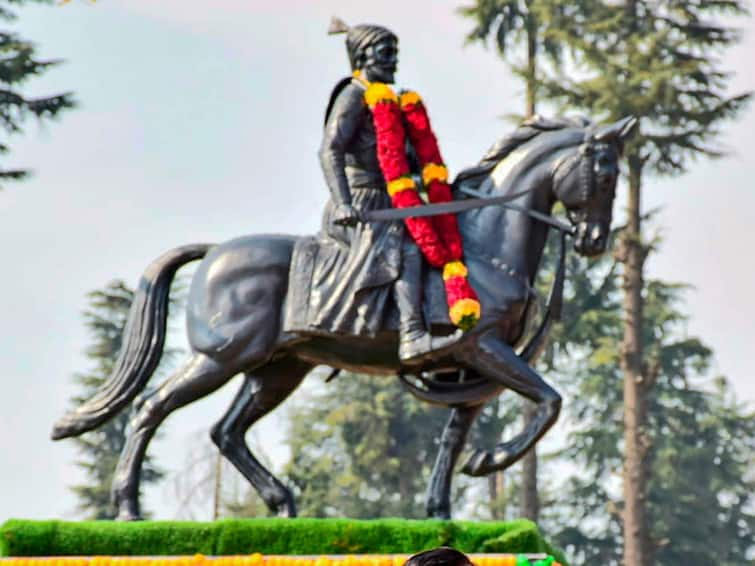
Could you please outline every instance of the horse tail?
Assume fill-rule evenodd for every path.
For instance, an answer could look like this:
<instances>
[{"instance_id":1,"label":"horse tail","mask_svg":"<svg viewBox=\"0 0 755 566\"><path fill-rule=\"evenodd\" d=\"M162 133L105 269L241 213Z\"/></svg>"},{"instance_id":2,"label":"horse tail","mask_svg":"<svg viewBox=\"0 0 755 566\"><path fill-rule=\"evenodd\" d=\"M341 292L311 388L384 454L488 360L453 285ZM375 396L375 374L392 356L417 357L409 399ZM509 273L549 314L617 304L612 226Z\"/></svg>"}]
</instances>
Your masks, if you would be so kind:
<instances>
[{"instance_id":1,"label":"horse tail","mask_svg":"<svg viewBox=\"0 0 755 566\"><path fill-rule=\"evenodd\" d=\"M170 286L176 272L182 265L204 257L212 246L207 244L193 244L176 248L165 253L147 267L138 285L123 334L123 344L112 373L89 400L65 415L55 423L51 436L53 440L76 436L96 428L113 417L132 401L146 385L159 362L163 351L166 333Z\"/></svg>"}]
</instances>

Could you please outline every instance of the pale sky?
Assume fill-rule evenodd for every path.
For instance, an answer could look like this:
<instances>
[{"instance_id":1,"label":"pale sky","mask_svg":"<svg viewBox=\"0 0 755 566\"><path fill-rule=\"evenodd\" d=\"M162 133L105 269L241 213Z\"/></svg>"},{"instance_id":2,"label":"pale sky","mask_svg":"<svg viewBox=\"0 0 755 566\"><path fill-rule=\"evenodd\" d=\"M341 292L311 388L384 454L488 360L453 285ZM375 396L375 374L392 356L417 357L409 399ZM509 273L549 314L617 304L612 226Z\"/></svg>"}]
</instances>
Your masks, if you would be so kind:
<instances>
[{"instance_id":1,"label":"pale sky","mask_svg":"<svg viewBox=\"0 0 755 566\"><path fill-rule=\"evenodd\" d=\"M5 390L0 395L0 517L70 517L76 502L66 487L80 480L72 441L50 442L49 431L75 392L70 376L88 367L82 351L89 345L81 316L87 292L121 277L133 286L148 263L168 248L191 242L218 242L247 233L276 232L303 234L316 232L327 193L316 157L325 105L332 85L349 71L342 37L328 37L326 31L331 14L352 23L375 22L391 27L402 39L398 81L419 91L426 101L446 160L453 172L476 161L492 142L511 128L498 117L523 109L522 87L492 51L461 45L469 24L453 13L458 2L432 0L405 2L288 1L275 3L246 0L106 0L22 9L16 29L39 44L42 55L67 62L28 86L32 93L74 91L81 106L47 127L30 123L26 135L11 140L13 151L3 166L32 168L36 175L26 183L8 184L0 196L0 241L4 242L5 275L0 285L0 365ZM740 399L755 402L753 335L755 274L750 256L755 220L755 114L750 110L725 128L724 144L732 150L731 157L713 162L701 160L682 178L645 180L645 209L664 207L657 220L666 241L650 262L648 274L693 285L686 308L691 316L690 333L702 337L716 352L715 370L731 378ZM221 417L237 385L236 380L214 395L176 413L162 426L163 436L152 445L160 465L172 473L183 466L191 443ZM736 73L732 92L754 89L755 24L745 19L745 42L724 56L724 65ZM280 417L271 416L256 427L259 440L277 463L284 459ZM173 518L176 512L168 489L159 486L146 494L158 518ZM617 197L618 217L626 195Z\"/></svg>"}]
</instances>

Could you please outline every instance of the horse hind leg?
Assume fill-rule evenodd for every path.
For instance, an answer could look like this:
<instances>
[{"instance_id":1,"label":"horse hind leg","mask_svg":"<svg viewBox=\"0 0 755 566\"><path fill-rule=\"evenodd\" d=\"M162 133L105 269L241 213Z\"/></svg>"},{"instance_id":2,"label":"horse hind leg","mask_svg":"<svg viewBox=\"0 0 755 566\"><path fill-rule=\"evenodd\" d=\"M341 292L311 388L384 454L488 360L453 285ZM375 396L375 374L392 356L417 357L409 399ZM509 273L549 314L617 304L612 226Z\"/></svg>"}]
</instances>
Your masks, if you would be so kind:
<instances>
[{"instance_id":1,"label":"horse hind leg","mask_svg":"<svg viewBox=\"0 0 755 566\"><path fill-rule=\"evenodd\" d=\"M312 365L293 358L283 358L247 373L243 384L227 412L211 431L211 437L222 453L254 487L270 510L281 516L293 517L297 515L293 494L268 470L259 462L249 449L244 437L248 429L257 421L276 407L296 389L308 372L312 369Z\"/></svg>"},{"instance_id":2,"label":"horse hind leg","mask_svg":"<svg viewBox=\"0 0 755 566\"><path fill-rule=\"evenodd\" d=\"M112 497L117 509L117 520L140 520L139 497L139 485L141 468L148 445L156 429L171 412L213 392L224 384L238 372L238 368L225 364L221 364L201 354L195 354L178 370L156 390L140 401L135 415L129 423L129 432L114 475L112 490Z\"/></svg>"}]
</instances>

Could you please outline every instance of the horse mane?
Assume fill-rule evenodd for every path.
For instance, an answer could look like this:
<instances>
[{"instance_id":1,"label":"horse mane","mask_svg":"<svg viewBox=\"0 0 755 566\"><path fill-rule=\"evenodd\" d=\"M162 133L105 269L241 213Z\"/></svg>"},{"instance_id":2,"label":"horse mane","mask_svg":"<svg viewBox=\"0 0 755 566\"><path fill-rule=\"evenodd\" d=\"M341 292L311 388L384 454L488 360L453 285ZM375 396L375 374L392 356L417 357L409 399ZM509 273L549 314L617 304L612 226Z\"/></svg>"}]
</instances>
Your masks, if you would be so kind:
<instances>
[{"instance_id":1,"label":"horse mane","mask_svg":"<svg viewBox=\"0 0 755 566\"><path fill-rule=\"evenodd\" d=\"M471 188L477 188L484 178L488 176L501 160L508 156L511 152L544 132L554 131L569 128L583 128L589 126L590 122L584 118L574 119L560 117L556 118L547 118L537 115L526 119L511 133L500 139L492 145L477 164L460 171L453 182L454 189L459 187L463 183Z\"/></svg>"}]
</instances>

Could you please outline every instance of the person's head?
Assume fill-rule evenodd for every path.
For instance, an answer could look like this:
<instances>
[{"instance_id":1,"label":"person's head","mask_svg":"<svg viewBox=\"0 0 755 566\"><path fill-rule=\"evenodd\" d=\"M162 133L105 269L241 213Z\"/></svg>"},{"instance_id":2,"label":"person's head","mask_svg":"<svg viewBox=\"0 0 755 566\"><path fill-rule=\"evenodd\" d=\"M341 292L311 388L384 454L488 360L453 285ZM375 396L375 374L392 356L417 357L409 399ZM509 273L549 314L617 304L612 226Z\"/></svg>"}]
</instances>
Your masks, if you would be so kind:
<instances>
[{"instance_id":1,"label":"person's head","mask_svg":"<svg viewBox=\"0 0 755 566\"><path fill-rule=\"evenodd\" d=\"M346 45L352 70L362 72L368 81L373 82L393 83L398 61L398 39L396 35L386 28L378 25L364 24L350 27L335 18L331 24L330 33L346 33Z\"/></svg>"},{"instance_id":2,"label":"person's head","mask_svg":"<svg viewBox=\"0 0 755 566\"><path fill-rule=\"evenodd\" d=\"M405 562L404 566L473 566L470 560L464 553L449 547L441 547L418 553L412 556Z\"/></svg>"}]
</instances>

